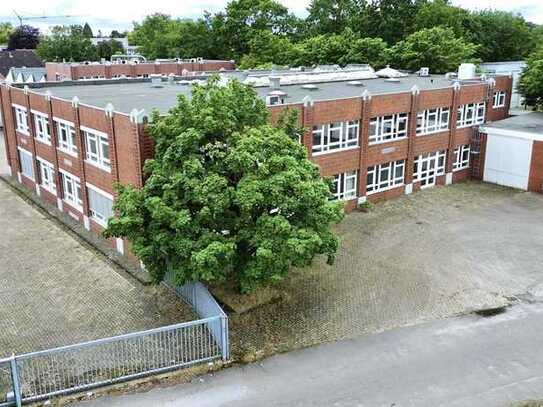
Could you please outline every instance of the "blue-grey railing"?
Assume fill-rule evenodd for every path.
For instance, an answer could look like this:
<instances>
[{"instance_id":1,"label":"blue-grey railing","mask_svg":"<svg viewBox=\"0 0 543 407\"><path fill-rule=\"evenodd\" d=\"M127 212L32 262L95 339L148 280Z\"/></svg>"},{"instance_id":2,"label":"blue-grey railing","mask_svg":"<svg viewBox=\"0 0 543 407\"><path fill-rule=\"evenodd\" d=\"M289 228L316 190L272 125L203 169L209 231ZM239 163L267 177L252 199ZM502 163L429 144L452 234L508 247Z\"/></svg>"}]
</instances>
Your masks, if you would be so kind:
<instances>
[{"instance_id":1,"label":"blue-grey railing","mask_svg":"<svg viewBox=\"0 0 543 407\"><path fill-rule=\"evenodd\" d=\"M198 283L192 283L183 287L171 287L193 307L201 319L193 321L97 340L14 356L0 360L0 407L9 406L20 406L24 403L42 400L54 396L79 391L159 373L217 359L228 359L229 350L228 337L228 320L226 315L204 286Z\"/></svg>"}]
</instances>

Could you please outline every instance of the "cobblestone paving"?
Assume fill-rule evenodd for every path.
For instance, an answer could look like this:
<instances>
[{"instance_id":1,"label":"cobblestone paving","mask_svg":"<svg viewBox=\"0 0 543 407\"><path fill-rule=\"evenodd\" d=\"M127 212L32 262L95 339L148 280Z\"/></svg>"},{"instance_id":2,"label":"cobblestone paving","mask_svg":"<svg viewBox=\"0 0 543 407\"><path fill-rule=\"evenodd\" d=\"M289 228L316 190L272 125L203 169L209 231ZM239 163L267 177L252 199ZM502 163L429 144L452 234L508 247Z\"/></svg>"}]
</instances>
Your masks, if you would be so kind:
<instances>
[{"instance_id":1,"label":"cobblestone paving","mask_svg":"<svg viewBox=\"0 0 543 407\"><path fill-rule=\"evenodd\" d=\"M120 274L98 255L84 246L33 207L24 201L0 181L0 357L16 352L26 352L145 329L194 319L194 315L188 307L163 287L146 287Z\"/></svg>"},{"instance_id":2,"label":"cobblestone paving","mask_svg":"<svg viewBox=\"0 0 543 407\"><path fill-rule=\"evenodd\" d=\"M448 316L480 308L501 306L510 302L512 296L524 294L543 295L543 196L474 182L435 188L380 204L369 214L357 212L349 215L337 229L343 243L335 264L331 267L320 261L310 268L296 273L278 287L286 292L285 300L231 318L235 354L239 356L256 352L268 353L376 332L390 328Z\"/></svg>"}]
</instances>

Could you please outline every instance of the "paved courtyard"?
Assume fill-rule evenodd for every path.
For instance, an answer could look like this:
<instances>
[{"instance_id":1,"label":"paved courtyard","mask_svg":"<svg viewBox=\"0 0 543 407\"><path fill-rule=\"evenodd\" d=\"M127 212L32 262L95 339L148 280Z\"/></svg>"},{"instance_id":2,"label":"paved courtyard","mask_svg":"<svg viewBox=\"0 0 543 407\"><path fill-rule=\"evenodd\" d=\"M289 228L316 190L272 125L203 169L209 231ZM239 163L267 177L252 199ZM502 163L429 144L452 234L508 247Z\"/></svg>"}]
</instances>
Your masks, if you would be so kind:
<instances>
[{"instance_id":1,"label":"paved courtyard","mask_svg":"<svg viewBox=\"0 0 543 407\"><path fill-rule=\"evenodd\" d=\"M232 317L235 355L242 355L260 352L264 354L377 332L391 328L449 316L481 308L503 306L517 297L543 296L543 195L525 193L478 182L469 182L445 187L438 187L377 205L371 213L352 212L337 229L342 242L334 267L327 266L322 259L312 267L298 272L277 287L285 292L284 300Z\"/></svg>"},{"instance_id":2,"label":"paved courtyard","mask_svg":"<svg viewBox=\"0 0 543 407\"><path fill-rule=\"evenodd\" d=\"M117 271L99 255L85 246L36 209L16 195L5 183L0 181L0 357L9 355L13 352L26 352L180 322L195 318L190 309L163 287L146 287ZM3 148L3 141L0 137L0 144Z\"/></svg>"}]
</instances>

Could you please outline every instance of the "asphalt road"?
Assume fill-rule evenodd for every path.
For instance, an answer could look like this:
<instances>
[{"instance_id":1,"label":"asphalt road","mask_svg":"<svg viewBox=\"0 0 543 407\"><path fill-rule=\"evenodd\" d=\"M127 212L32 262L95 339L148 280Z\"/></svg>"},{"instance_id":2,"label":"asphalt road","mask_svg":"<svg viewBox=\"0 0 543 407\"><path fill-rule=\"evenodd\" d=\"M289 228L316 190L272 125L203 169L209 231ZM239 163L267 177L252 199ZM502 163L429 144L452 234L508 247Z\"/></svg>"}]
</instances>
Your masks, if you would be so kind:
<instances>
[{"instance_id":1,"label":"asphalt road","mask_svg":"<svg viewBox=\"0 0 543 407\"><path fill-rule=\"evenodd\" d=\"M471 406L507 406L516 401L543 397L543 352L541 347L543 334L543 303L515 305L502 314L487 318L471 315L397 329L359 339L332 343L276 356L261 363L227 369L187 384L153 390L147 393L102 398L82 403L82 407L136 407L159 406L163 407L290 406L385 406L389 407L422 406Z\"/></svg>"}]
</instances>

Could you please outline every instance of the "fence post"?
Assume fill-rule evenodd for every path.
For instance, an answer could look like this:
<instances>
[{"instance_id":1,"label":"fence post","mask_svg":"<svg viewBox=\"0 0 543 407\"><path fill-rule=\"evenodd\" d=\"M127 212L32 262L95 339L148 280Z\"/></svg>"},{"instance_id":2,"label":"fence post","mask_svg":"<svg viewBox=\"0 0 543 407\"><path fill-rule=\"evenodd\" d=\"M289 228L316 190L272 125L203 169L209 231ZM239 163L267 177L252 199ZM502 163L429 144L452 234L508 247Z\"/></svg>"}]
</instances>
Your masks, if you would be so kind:
<instances>
[{"instance_id":1,"label":"fence post","mask_svg":"<svg viewBox=\"0 0 543 407\"><path fill-rule=\"evenodd\" d=\"M228 317L223 315L222 315L220 319L221 325L221 343L222 357L223 361L227 361L229 358L229 345L228 322Z\"/></svg>"},{"instance_id":2,"label":"fence post","mask_svg":"<svg viewBox=\"0 0 543 407\"><path fill-rule=\"evenodd\" d=\"M17 407L21 407L22 403L22 398L21 391L19 383L19 378L17 366L16 361L15 354L12 354L11 358L10 359L10 367L12 382L13 390L15 398L16 405Z\"/></svg>"}]
</instances>

